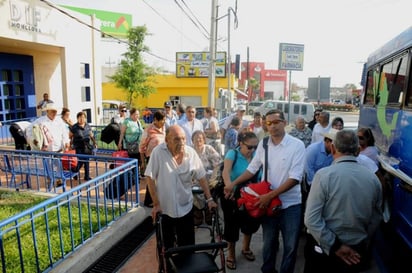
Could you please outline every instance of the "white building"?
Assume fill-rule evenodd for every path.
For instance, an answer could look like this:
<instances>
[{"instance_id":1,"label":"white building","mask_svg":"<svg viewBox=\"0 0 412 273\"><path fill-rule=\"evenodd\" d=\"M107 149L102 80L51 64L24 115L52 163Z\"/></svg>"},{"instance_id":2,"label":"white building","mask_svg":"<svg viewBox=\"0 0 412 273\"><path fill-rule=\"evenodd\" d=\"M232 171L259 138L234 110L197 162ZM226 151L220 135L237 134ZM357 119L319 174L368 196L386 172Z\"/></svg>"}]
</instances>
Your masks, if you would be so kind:
<instances>
[{"instance_id":1,"label":"white building","mask_svg":"<svg viewBox=\"0 0 412 273\"><path fill-rule=\"evenodd\" d=\"M42 98L45 91L58 107L66 107L70 109L74 119L77 112L84 111L88 114L88 122L95 124L101 119L101 66L98 62L100 53L101 33L86 26L100 26L100 22L94 17L61 8L52 7L40 1L30 0L3 0L0 5L0 121L33 117L40 114L36 108L37 104ZM62 13L59 9L73 15L84 24Z\"/></svg>"}]
</instances>

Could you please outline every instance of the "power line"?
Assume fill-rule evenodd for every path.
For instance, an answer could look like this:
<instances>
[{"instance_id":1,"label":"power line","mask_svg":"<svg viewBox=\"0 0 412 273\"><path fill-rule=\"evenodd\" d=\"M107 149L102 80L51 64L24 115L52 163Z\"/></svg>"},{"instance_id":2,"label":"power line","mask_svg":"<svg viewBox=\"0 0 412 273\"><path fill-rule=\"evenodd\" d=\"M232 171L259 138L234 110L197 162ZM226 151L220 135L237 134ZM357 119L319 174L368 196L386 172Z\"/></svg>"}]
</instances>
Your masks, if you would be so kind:
<instances>
[{"instance_id":1,"label":"power line","mask_svg":"<svg viewBox=\"0 0 412 273\"><path fill-rule=\"evenodd\" d=\"M209 33L208 35L207 30L205 34L203 31L195 21L183 8L177 1L178 0L175 0L175 2L177 5L188 18L195 26L208 41L209 39ZM204 28L203 25L202 27Z\"/></svg>"},{"instance_id":2,"label":"power line","mask_svg":"<svg viewBox=\"0 0 412 273\"><path fill-rule=\"evenodd\" d=\"M67 16L81 24L89 28L102 34L103 37L107 37L111 38L115 40L119 43L123 43L129 45L127 46L132 46L129 42L114 36L103 31L87 23L72 15L60 8L46 0L41 0L39 1L43 2L52 8ZM141 53L145 53L159 59L167 62L176 63L176 62L160 56L156 54L152 53L148 51L144 51Z\"/></svg>"},{"instance_id":3,"label":"power line","mask_svg":"<svg viewBox=\"0 0 412 273\"><path fill-rule=\"evenodd\" d=\"M184 0L181 0L181 1L186 7L195 19L197 22L203 29L207 35L209 38L210 36L210 35L208 31L199 20L198 17L197 17L186 3Z\"/></svg>"},{"instance_id":4,"label":"power line","mask_svg":"<svg viewBox=\"0 0 412 273\"><path fill-rule=\"evenodd\" d=\"M188 40L197 45L200 46L197 42L193 40L189 37L183 32L175 26L168 20L162 15L154 8L148 3L144 0L141 1L148 6L151 9L163 20L170 26L178 32Z\"/></svg>"}]
</instances>

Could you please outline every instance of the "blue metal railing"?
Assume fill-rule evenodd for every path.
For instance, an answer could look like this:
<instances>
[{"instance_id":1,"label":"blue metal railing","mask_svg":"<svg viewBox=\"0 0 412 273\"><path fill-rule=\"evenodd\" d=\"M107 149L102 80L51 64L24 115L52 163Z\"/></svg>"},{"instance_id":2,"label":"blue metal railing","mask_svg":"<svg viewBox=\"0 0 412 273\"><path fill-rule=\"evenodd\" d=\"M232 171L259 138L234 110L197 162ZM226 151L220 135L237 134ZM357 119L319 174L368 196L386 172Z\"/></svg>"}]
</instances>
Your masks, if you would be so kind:
<instances>
[{"instance_id":1,"label":"blue metal railing","mask_svg":"<svg viewBox=\"0 0 412 273\"><path fill-rule=\"evenodd\" d=\"M75 155L80 160L89 160L91 173L95 178L89 181L81 181L81 170L76 180L68 180L65 191L59 194L57 185L50 190L47 183L53 180L48 173L31 171L25 175L26 166L32 167L32 163L46 162L52 159L60 159L64 154L41 152L0 150L0 154L14 160L13 164L25 164L24 166L12 165L16 170L20 167L23 173L15 176L15 182L11 184L10 179L13 171L2 165L1 177L3 182L0 188L15 188L24 189L28 188L27 192L46 192L52 197L18 214L5 219L0 222L0 253L1 259L0 272L48 272L89 240L105 229L112 223L138 205L139 201L138 160L126 158L113 158L105 156ZM120 192L124 189L124 194Z\"/></svg>"}]
</instances>

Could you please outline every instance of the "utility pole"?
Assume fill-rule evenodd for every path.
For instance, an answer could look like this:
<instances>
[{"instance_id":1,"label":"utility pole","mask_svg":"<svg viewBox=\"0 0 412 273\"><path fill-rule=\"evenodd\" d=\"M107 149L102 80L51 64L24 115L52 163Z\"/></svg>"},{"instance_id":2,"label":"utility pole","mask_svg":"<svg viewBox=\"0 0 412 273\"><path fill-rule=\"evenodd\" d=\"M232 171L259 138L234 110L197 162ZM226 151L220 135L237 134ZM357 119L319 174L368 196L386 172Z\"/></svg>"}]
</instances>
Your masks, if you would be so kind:
<instances>
[{"instance_id":1,"label":"utility pole","mask_svg":"<svg viewBox=\"0 0 412 273\"><path fill-rule=\"evenodd\" d=\"M231 97L232 99L231 92L231 61L230 42L230 15L231 9L229 6L227 15L228 17L228 40L227 45L228 43L227 59L228 67L227 65L227 70L228 86L227 90L229 101L229 107L233 106L232 105L232 102Z\"/></svg>"},{"instance_id":2,"label":"utility pole","mask_svg":"<svg viewBox=\"0 0 412 273\"><path fill-rule=\"evenodd\" d=\"M228 18L228 49L227 53L228 65L227 72L228 84L229 104L231 108L232 103L231 88L231 79L232 81L231 74L232 74L231 67L232 64L231 59L231 39L230 35L231 31L231 23L230 25L231 18L230 13L233 12L235 18L234 22L235 26L236 29L237 27L237 3L236 6L236 10L234 10L230 7L229 6L227 14Z\"/></svg>"},{"instance_id":3,"label":"utility pole","mask_svg":"<svg viewBox=\"0 0 412 273\"><path fill-rule=\"evenodd\" d=\"M250 78L249 71L249 65L250 67L249 58L249 45L247 48L246 60L247 58L246 65L246 80L248 84L247 85L246 93L248 94L248 101L250 97L251 99L251 93L252 91L253 93L253 88L251 92L250 91L249 93L250 84L249 80L250 82L249 76Z\"/></svg>"},{"instance_id":4,"label":"utility pole","mask_svg":"<svg viewBox=\"0 0 412 273\"><path fill-rule=\"evenodd\" d=\"M216 50L216 36L217 16L218 0L212 0L211 22L210 39L210 47L209 45L210 56L208 86L208 99L209 101L208 106L212 107L213 108L215 104L215 76L216 70L215 72Z\"/></svg>"}]
</instances>

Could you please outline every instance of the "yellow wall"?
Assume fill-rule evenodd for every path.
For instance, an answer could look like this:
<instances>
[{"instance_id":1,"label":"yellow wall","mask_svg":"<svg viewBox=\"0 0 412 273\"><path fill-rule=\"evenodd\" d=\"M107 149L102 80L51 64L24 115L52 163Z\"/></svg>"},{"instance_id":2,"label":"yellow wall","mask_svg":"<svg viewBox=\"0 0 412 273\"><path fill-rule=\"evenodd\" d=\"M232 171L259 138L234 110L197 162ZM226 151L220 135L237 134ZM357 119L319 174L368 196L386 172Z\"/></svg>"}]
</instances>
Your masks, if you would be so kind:
<instances>
[{"instance_id":1,"label":"yellow wall","mask_svg":"<svg viewBox=\"0 0 412 273\"><path fill-rule=\"evenodd\" d=\"M151 108L162 108L165 101L169 100L169 96L201 96L202 105L198 106L208 106L208 78L178 78L174 75L155 75L154 86L157 91L146 98L141 98L135 99L132 103L132 105L138 108L150 107ZM116 87L114 83L102 83L102 96L103 100L126 100L127 96L125 91ZM216 84L215 99L217 96L217 91L220 87L227 88L227 78L216 78Z\"/></svg>"}]
</instances>

